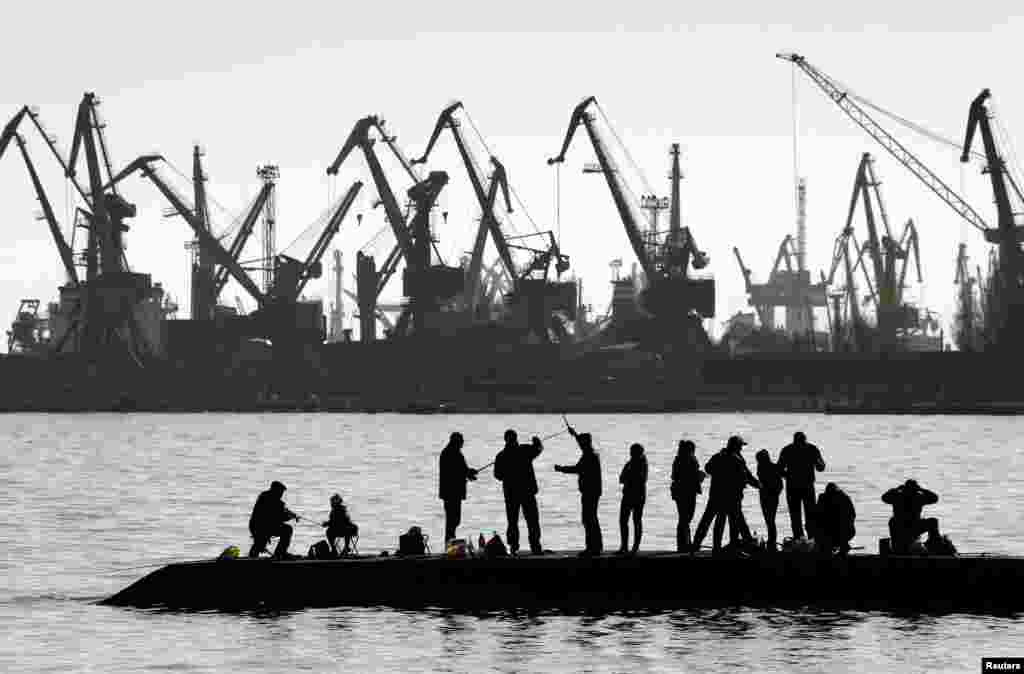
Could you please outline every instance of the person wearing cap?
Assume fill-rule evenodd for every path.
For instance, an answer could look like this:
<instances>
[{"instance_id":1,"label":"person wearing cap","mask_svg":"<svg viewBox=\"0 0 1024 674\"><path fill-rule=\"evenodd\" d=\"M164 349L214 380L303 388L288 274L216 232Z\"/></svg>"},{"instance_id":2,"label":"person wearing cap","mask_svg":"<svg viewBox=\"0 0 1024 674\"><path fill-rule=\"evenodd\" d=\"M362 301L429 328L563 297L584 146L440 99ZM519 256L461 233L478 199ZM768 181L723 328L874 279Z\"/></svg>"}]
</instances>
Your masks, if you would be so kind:
<instances>
[{"instance_id":1,"label":"person wearing cap","mask_svg":"<svg viewBox=\"0 0 1024 674\"><path fill-rule=\"evenodd\" d=\"M292 535L292 527L285 523L290 520L299 520L298 516L287 508L282 499L286 486L275 480L271 484L269 489L260 493L253 508L249 523L249 529L253 539L253 544L249 552L249 557L258 557L266 548L272 537L280 537L273 556L279 559L286 558Z\"/></svg>"},{"instance_id":2,"label":"person wearing cap","mask_svg":"<svg viewBox=\"0 0 1024 674\"><path fill-rule=\"evenodd\" d=\"M330 512L328 520L321 524L327 528L325 535L333 553L336 557L338 554L336 542L338 538L344 538L344 546L340 554L344 556L351 552L351 539L358 536L358 528L351 519L341 496L336 493L330 497Z\"/></svg>"},{"instance_id":3,"label":"person wearing cap","mask_svg":"<svg viewBox=\"0 0 1024 674\"><path fill-rule=\"evenodd\" d=\"M445 531L444 540L446 544L456 537L456 531L461 521L462 509L462 501L467 497L466 482L477 479L477 470L469 468L462 453L464 439L461 433L453 431L447 444L441 452L439 463L439 498L444 502L445 522Z\"/></svg>"},{"instance_id":4,"label":"person wearing cap","mask_svg":"<svg viewBox=\"0 0 1024 674\"><path fill-rule=\"evenodd\" d=\"M929 541L935 541L941 538L937 518L921 518L923 506L938 503L938 496L933 492L923 488L913 479L908 479L902 486L890 489L883 494L882 500L893 507L893 515L889 522L891 549L898 554L907 554L911 545L923 533L929 533Z\"/></svg>"},{"instance_id":5,"label":"person wearing cap","mask_svg":"<svg viewBox=\"0 0 1024 674\"><path fill-rule=\"evenodd\" d=\"M690 526L695 512L697 495L702 492L701 484L706 475L701 469L695 454L695 443L689 440L679 440L677 453L672 466L670 494L676 504L678 517L676 536L677 552L688 552L691 545L691 535Z\"/></svg>"},{"instance_id":6,"label":"person wearing cap","mask_svg":"<svg viewBox=\"0 0 1024 674\"><path fill-rule=\"evenodd\" d=\"M705 472L712 477L706 509L698 525L691 550L697 552L713 521L713 552L720 552L725 523L729 520L731 541L750 540L750 533L742 516L742 492L747 483L757 487L761 486L750 472L740 454L742 447L746 442L739 436L732 436L728 439L726 447L711 457L705 465Z\"/></svg>"},{"instance_id":7,"label":"person wearing cap","mask_svg":"<svg viewBox=\"0 0 1024 674\"><path fill-rule=\"evenodd\" d=\"M626 554L629 535L629 520L632 515L634 531L634 540L631 552L635 555L638 550L642 536L642 523L643 511L646 499L646 485L648 477L648 465L643 446L637 443L630 445L630 458L625 465L620 475L620 484L622 484L622 495L619 518L620 534L620 545L619 554Z\"/></svg>"},{"instance_id":8,"label":"person wearing cap","mask_svg":"<svg viewBox=\"0 0 1024 674\"><path fill-rule=\"evenodd\" d=\"M825 470L825 463L818 447L807 442L805 434L799 431L794 434L792 443L781 449L777 466L785 477L786 485L786 498L791 520L793 539L805 538L803 522L806 516L808 532L813 537L813 519L816 497L814 485L816 472Z\"/></svg>"},{"instance_id":9,"label":"person wearing cap","mask_svg":"<svg viewBox=\"0 0 1024 674\"><path fill-rule=\"evenodd\" d=\"M603 549L602 535L598 518L598 505L602 490L602 477L599 457L594 449L591 433L578 433L571 425L566 424L568 431L576 440L581 452L581 456L575 465L555 465L554 469L558 472L578 475L578 487L581 499L581 518L585 533L585 548L579 556L599 556Z\"/></svg>"},{"instance_id":10,"label":"person wearing cap","mask_svg":"<svg viewBox=\"0 0 1024 674\"><path fill-rule=\"evenodd\" d=\"M527 525L528 539L532 554L539 555L543 554L537 499L538 488L533 463L543 450L540 438L534 435L530 445L522 445L518 443L518 436L514 430L508 429L504 435L505 446L497 455L494 462L494 475L502 484L508 525L507 538L511 554L515 555L519 548L519 515L521 510Z\"/></svg>"}]
</instances>

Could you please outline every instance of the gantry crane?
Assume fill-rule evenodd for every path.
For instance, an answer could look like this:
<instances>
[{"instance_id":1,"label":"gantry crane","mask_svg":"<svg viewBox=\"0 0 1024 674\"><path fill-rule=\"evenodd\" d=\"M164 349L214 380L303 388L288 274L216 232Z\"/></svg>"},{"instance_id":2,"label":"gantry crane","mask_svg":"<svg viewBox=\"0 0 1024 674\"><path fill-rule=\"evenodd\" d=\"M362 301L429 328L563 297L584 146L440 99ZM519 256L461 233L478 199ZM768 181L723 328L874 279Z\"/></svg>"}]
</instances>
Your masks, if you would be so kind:
<instances>
[{"instance_id":1,"label":"gantry crane","mask_svg":"<svg viewBox=\"0 0 1024 674\"><path fill-rule=\"evenodd\" d=\"M975 287L978 282L978 278L972 275L969 269L969 261L965 243L959 243L956 261L956 269L954 283L958 288L958 303L956 321L956 339L958 350L963 351L979 351L982 345L982 329L980 312L975 294Z\"/></svg>"},{"instance_id":2,"label":"gantry crane","mask_svg":"<svg viewBox=\"0 0 1024 674\"><path fill-rule=\"evenodd\" d=\"M585 128L634 252L643 272L645 286L642 292L641 304L648 313L659 319L692 326L704 344L709 344L699 318L714 316L714 284L712 279L694 279L689 277L689 268L700 270L708 264L708 256L700 250L688 227L681 227L679 192L680 177L678 144L673 145L672 184L673 199L669 231L643 233L640 226L643 216L638 214L639 207L631 197L632 193L615 163L590 108L600 109L594 96L583 100L574 110L559 154L548 160L549 165L563 162L576 130L581 125Z\"/></svg>"},{"instance_id":3,"label":"gantry crane","mask_svg":"<svg viewBox=\"0 0 1024 674\"><path fill-rule=\"evenodd\" d=\"M763 329L774 330L774 308L786 307L786 333L792 338L806 338L805 331L813 329L813 323L795 319L808 313L815 307L827 306L825 287L823 283L811 284L809 272L799 269L799 251L792 236L787 234L781 242L767 282L762 284L751 283L750 272L741 259L738 249L734 247L734 252L744 276L749 304L755 307Z\"/></svg>"},{"instance_id":4,"label":"gantry crane","mask_svg":"<svg viewBox=\"0 0 1024 674\"><path fill-rule=\"evenodd\" d=\"M991 306L994 315L987 316L987 328L991 330L994 343L1004 348L1015 348L1024 329L1024 256L1019 245L1024 236L1024 227L1017 224L1011 201L1011 194L1019 203L1022 199L1021 191L1005 168L1005 164L991 129L986 102L991 95L990 90L984 89L971 103L960 161L967 162L973 157L984 158L991 183L997 211L997 228L990 227L977 211L887 131L865 110L865 105L895 117L867 100L848 91L801 56L793 53L779 53L777 57L792 63L801 70L845 113L971 226L980 231L988 242L998 244L1000 257L998 283L1008 290L1004 293L995 292L993 296L999 296L998 305ZM976 130L981 132L985 154L972 153L971 144Z\"/></svg>"},{"instance_id":5,"label":"gantry crane","mask_svg":"<svg viewBox=\"0 0 1024 674\"><path fill-rule=\"evenodd\" d=\"M511 238L504 233L496 211L498 192L500 187L508 214L513 211L506 171L500 161L492 155L488 158L493 170L486 190L484 186L487 180L462 131L462 125L455 115L458 110L465 110L462 102L455 102L442 111L422 156L412 162L418 164L426 161L444 129L448 128L451 132L481 209L481 218L469 262L464 293L468 301L467 308L474 314L480 298L482 259L488 231L494 243L505 272L512 281L512 289L509 299L512 304L523 307L528 317L528 329L546 339L548 335L548 316L554 312L565 312L571 320L575 319L576 289L574 285L548 280L548 274L553 264L557 277L569 269L569 258L561 252L553 232L549 231ZM518 268L513 259L511 250L522 250L532 255L529 263ZM546 238L546 248L523 245L522 240L538 236Z\"/></svg>"},{"instance_id":6,"label":"gantry crane","mask_svg":"<svg viewBox=\"0 0 1024 674\"><path fill-rule=\"evenodd\" d=\"M408 310L399 318L395 336L405 336L410 328L420 336L427 332L428 318L440 305L456 296L463 289L463 269L432 263L431 251L434 246L429 220L430 212L449 177L444 171L433 171L422 180L395 141L395 137L384 130L383 121L376 116L367 116L356 123L337 156L327 170L329 175L336 175L341 165L356 148L362 151L392 232L397 240L397 244L378 273L373 259L361 253L357 260L357 293L360 297L361 339L372 339L374 307L381 292L403 258L406 264L403 276L403 294L409 298ZM406 193L413 205L413 212L408 219L403 213L373 148L376 141L370 134L375 129L398 159L414 184Z\"/></svg>"}]
</instances>

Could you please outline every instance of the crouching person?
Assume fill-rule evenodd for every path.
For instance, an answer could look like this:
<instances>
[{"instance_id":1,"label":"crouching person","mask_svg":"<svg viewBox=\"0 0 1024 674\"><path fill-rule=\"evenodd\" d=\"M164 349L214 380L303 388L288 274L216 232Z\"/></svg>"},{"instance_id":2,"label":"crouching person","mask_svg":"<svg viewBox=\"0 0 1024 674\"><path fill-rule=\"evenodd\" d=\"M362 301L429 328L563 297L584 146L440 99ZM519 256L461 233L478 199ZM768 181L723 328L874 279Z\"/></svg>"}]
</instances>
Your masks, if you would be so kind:
<instances>
[{"instance_id":1,"label":"crouching person","mask_svg":"<svg viewBox=\"0 0 1024 674\"><path fill-rule=\"evenodd\" d=\"M264 552L272 537L278 537L279 540L273 556L277 559L286 558L292 535L292 527L285 523L290 520L299 520L298 516L287 508L282 499L286 488L280 481L273 481L268 489L260 494L253 508L249 523L249 529L253 539L253 544L249 552L249 557L257 557Z\"/></svg>"},{"instance_id":2,"label":"crouching person","mask_svg":"<svg viewBox=\"0 0 1024 674\"><path fill-rule=\"evenodd\" d=\"M852 501L849 496L834 483L828 482L824 491L818 498L816 509L816 542L820 551L829 556L837 551L840 556L846 556L851 549L850 542L855 535L855 523L856 514Z\"/></svg>"}]
</instances>

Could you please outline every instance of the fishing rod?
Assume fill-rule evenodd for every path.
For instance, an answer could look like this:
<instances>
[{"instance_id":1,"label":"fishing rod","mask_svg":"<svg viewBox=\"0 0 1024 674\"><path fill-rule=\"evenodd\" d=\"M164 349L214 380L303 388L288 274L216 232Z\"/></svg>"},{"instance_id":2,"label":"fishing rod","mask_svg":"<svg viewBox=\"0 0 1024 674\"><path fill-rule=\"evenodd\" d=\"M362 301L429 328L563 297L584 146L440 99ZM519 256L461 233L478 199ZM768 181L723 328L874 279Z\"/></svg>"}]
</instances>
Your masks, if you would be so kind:
<instances>
[{"instance_id":1,"label":"fishing rod","mask_svg":"<svg viewBox=\"0 0 1024 674\"><path fill-rule=\"evenodd\" d=\"M539 438L541 441L545 441L566 433L568 429L563 429L549 434L548 434ZM494 465L496 459L491 461L483 466L475 470L478 472L480 472Z\"/></svg>"}]
</instances>

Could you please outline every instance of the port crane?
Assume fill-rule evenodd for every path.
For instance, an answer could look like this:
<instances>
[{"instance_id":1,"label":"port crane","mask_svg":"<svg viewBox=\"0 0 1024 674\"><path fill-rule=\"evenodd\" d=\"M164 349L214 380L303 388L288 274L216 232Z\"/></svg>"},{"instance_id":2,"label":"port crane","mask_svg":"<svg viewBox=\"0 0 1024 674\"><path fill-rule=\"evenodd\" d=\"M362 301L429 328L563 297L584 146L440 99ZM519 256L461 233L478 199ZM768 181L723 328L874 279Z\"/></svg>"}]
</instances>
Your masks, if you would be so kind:
<instances>
[{"instance_id":1,"label":"port crane","mask_svg":"<svg viewBox=\"0 0 1024 674\"><path fill-rule=\"evenodd\" d=\"M978 276L972 276L969 267L969 260L965 243L959 243L958 248L954 283L958 288L957 324L956 339L958 349L962 351L979 351L981 346L982 329L979 310L975 297L975 287L980 276L980 269Z\"/></svg>"},{"instance_id":2,"label":"port crane","mask_svg":"<svg viewBox=\"0 0 1024 674\"><path fill-rule=\"evenodd\" d=\"M918 323L917 310L904 304L903 294L910 258L914 259L918 284L922 283L918 234L912 219L907 221L899 238L893 236L877 176L874 169L874 161L870 153L863 153L856 173L847 218L842 232L851 232L858 204L862 204L868 233L863 249L871 263L874 282L868 298L875 306L881 348L893 348L898 340L898 333L916 327Z\"/></svg>"},{"instance_id":3,"label":"port crane","mask_svg":"<svg viewBox=\"0 0 1024 674\"><path fill-rule=\"evenodd\" d=\"M688 227L682 227L680 219L679 185L681 178L678 143L672 146L672 199L669 232L642 232L640 222L644 219L632 197L632 193L610 154L608 146L596 123L596 116L590 109L601 110L595 97L589 96L574 108L560 153L548 160L548 164L562 163L577 129L582 125L590 140L630 243L643 272L645 286L641 298L642 307L656 318L682 322L689 319L699 332L701 341L707 343L707 336L699 322L699 317L712 317L714 313L714 285L712 279L693 279L689 277L689 267L699 271L708 265L709 258L698 246Z\"/></svg>"},{"instance_id":4,"label":"port crane","mask_svg":"<svg viewBox=\"0 0 1024 674\"><path fill-rule=\"evenodd\" d=\"M448 179L447 172L433 171L422 180L396 143L394 136L387 133L380 117L370 115L357 121L337 156L327 170L328 175L336 175L340 167L356 148L361 150L369 169L388 222L397 242L379 272L373 258L360 252L357 256L357 293L360 297L361 339L373 339L373 309L386 283L395 272L400 261L404 258L406 265L403 275L403 294L410 299L408 310L399 318L395 334L404 336L410 328L421 336L427 329L428 315L443 302L450 300L463 289L463 269L431 264L431 252L434 243L430 231L429 214ZM408 219L402 211L373 148L376 140L370 133L375 130L389 147L414 183L406 193L413 205L413 211Z\"/></svg>"},{"instance_id":5,"label":"port crane","mask_svg":"<svg viewBox=\"0 0 1024 674\"><path fill-rule=\"evenodd\" d=\"M481 218L470 257L466 278L465 293L470 311L475 313L480 297L482 260L488 232L493 240L505 273L512 279L512 304L522 303L529 318L529 329L546 338L548 333L547 316L555 311L565 311L571 320L575 318L575 300L568 302L570 295L575 298L575 288L562 283L548 281L548 274L553 264L557 277L569 269L569 258L561 252L553 232L539 232L519 237L509 237L503 232L496 209L499 187L504 200L507 213L513 213L507 174L501 162L492 155L488 158L493 170L488 182L479 162L471 150L455 113L460 110L468 117L462 102L455 102L442 110L424 152L413 164L419 164L427 160L441 134L446 128L450 130L481 209ZM531 254L531 260L519 269L512 258L512 250L520 250ZM546 248L524 245L523 241L537 236L546 238Z\"/></svg>"},{"instance_id":6,"label":"port crane","mask_svg":"<svg viewBox=\"0 0 1024 674\"><path fill-rule=\"evenodd\" d=\"M827 302L824 283L811 284L809 272L799 269L799 252L796 243L791 235L786 235L781 242L767 282L762 284L756 284L751 282L751 272L744 264L738 249L734 246L733 250L743 275L748 296L748 304L754 306L763 329L774 330L774 309L781 306L787 309L786 331L792 337L801 336L802 330L793 318L809 312L812 307L826 306Z\"/></svg>"},{"instance_id":7,"label":"port crane","mask_svg":"<svg viewBox=\"0 0 1024 674\"><path fill-rule=\"evenodd\" d=\"M997 212L997 227L991 227L970 205L874 119L864 107L870 107L890 116L895 116L846 89L801 56L793 53L778 53L777 57L791 63L803 72L852 120L880 144L965 221L984 235L986 241L998 245L1000 260L998 267L999 279L992 279L1007 291L998 294L999 304L991 306L993 315L987 314L986 319L996 345L1006 349L1013 348L1024 332L1024 254L1019 245L1024 236L1024 227L1016 223L1016 214L1011 204L1011 195L1020 203L1024 198L1009 172L991 129L990 114L985 102L991 97L990 89L984 89L971 103L960 160L965 163L973 157L985 160L983 172L989 175ZM970 150L976 131L981 133L984 153L980 154ZM926 135L946 143L929 132L901 120Z\"/></svg>"},{"instance_id":8,"label":"port crane","mask_svg":"<svg viewBox=\"0 0 1024 674\"><path fill-rule=\"evenodd\" d=\"M300 293L309 279L318 277L322 272L321 258L351 207L362 186L362 182L356 181L332 209L326 225L318 240L305 260L301 262L290 259L278 267L279 272L284 268L287 272L275 274L275 283L265 294L246 272L238 261L204 225L196 215L196 209L158 172L158 164L164 161L161 155L144 155L131 163L110 181L114 184L137 172L150 181L191 228L198 242L210 255L216 263L227 269L229 274L256 301L258 309L250 315L257 333L279 339L287 337L298 319L296 306Z\"/></svg>"},{"instance_id":9,"label":"port crane","mask_svg":"<svg viewBox=\"0 0 1024 674\"><path fill-rule=\"evenodd\" d=\"M162 292L153 286L148 275L131 273L124 252L123 233L129 230L124 221L135 216L137 207L123 198L109 181L113 165L104 131L106 126L99 112L99 99L93 92L86 92L78 106L70 153L66 160L57 147L56 138L44 128L35 109L24 105L0 132L0 157L13 141L17 143L28 168L36 194L57 246L69 283L62 287L58 313L50 318L55 351L84 351L96 353L118 345L124 347L132 361L141 367L145 357L157 349L147 338L136 311L137 304ZM84 206L75 210L87 232L87 240L82 258L85 266L84 281L76 271L77 261L70 246L64 239L18 128L26 118L32 122L63 169L64 174L84 201ZM79 157L85 157L87 188L78 179Z\"/></svg>"}]
</instances>

